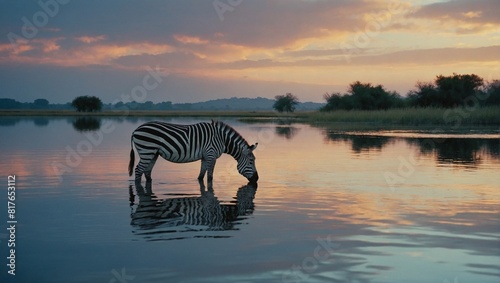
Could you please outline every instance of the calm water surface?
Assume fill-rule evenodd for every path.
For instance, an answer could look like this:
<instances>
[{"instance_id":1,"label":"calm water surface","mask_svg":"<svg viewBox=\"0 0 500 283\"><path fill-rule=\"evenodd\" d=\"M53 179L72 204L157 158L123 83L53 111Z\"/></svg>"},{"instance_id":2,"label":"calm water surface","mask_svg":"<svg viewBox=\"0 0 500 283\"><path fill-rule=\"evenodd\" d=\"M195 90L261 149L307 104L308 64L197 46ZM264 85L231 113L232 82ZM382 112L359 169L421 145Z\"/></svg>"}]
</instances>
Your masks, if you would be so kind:
<instances>
[{"instance_id":1,"label":"calm water surface","mask_svg":"<svg viewBox=\"0 0 500 283\"><path fill-rule=\"evenodd\" d=\"M258 186L251 186L236 171L236 162L228 155L217 160L212 191L197 183L200 163L175 164L160 160L153 169L153 183L136 187L127 175L131 132L145 119L114 119L90 120L0 117L0 128L2 132L0 168L4 182L0 195L1 282L428 282L500 282L500 129L461 134L426 131L343 131L300 124L257 123L247 124L233 120L223 120L238 130L250 143L260 142L255 154L260 178ZM16 174L16 276L7 275L8 238L7 221L7 175ZM163 119L170 122L189 124L200 120L188 119Z\"/></svg>"}]
</instances>

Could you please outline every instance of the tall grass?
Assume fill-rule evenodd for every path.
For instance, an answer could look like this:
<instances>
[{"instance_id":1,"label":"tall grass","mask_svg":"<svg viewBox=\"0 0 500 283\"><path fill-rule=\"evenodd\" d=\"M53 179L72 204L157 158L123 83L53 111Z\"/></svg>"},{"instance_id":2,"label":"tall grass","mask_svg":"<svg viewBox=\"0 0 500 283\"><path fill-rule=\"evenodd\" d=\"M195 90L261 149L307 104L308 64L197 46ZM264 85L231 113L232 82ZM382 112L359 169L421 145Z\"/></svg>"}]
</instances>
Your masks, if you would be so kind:
<instances>
[{"instance_id":1,"label":"tall grass","mask_svg":"<svg viewBox=\"0 0 500 283\"><path fill-rule=\"evenodd\" d=\"M467 125L500 125L500 106L488 106L490 107L473 108L469 109L465 108L456 108L452 109L438 108L403 108L384 110L364 111L366 110L340 110L328 112L315 112L301 115L304 119L310 122L357 122L387 124L412 125L448 125L452 126Z\"/></svg>"},{"instance_id":2,"label":"tall grass","mask_svg":"<svg viewBox=\"0 0 500 283\"><path fill-rule=\"evenodd\" d=\"M230 117L237 117L242 118L246 121L256 120L260 122L262 118L271 119L295 119L310 123L336 122L357 123L365 123L378 124L383 126L391 124L396 125L411 125L415 126L432 125L445 125L449 126L472 125L500 125L500 106L488 106L468 109L463 107L451 109L439 108L400 108L385 110L337 110L329 112L311 111L307 112L285 113L279 113L271 111L148 111L144 110L125 113L109 111L86 113L66 110L62 111L54 110L4 110L0 111L0 116L113 116L118 116L125 117L129 116L138 117L205 117L209 118Z\"/></svg>"}]
</instances>

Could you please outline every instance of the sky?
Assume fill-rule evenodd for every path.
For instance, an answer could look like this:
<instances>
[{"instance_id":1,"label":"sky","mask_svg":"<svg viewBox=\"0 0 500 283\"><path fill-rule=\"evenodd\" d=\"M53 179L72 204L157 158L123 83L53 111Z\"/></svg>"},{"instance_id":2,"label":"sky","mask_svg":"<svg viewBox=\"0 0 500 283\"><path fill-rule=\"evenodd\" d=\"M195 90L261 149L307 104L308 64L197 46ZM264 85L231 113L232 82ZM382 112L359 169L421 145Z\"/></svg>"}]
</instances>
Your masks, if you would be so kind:
<instances>
[{"instance_id":1,"label":"sky","mask_svg":"<svg viewBox=\"0 0 500 283\"><path fill-rule=\"evenodd\" d=\"M500 0L409 1L349 0L203 0L136 1L60 0L20 1L0 0L0 98L13 98L22 102L31 102L38 98L46 98L52 103L66 103L81 95L96 95L106 103L137 101L171 101L175 103L194 102L233 97L272 97L290 92L303 101L323 102L324 93L345 92L350 84L356 81L382 85L388 90L405 95L419 82L432 82L437 75L476 74L488 81L500 78Z\"/></svg>"}]
</instances>

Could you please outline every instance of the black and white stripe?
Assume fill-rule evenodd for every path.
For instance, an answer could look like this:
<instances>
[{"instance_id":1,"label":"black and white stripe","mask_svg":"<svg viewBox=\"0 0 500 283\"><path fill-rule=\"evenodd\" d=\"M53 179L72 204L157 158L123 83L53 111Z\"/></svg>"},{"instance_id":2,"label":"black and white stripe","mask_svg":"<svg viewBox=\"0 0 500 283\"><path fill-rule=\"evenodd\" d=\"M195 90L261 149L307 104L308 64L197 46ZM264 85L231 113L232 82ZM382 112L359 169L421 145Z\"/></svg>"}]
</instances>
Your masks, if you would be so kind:
<instances>
[{"instance_id":1,"label":"black and white stripe","mask_svg":"<svg viewBox=\"0 0 500 283\"><path fill-rule=\"evenodd\" d=\"M138 127L133 133L131 138L131 142L135 147L141 159L135 169L135 177L136 181L140 181L143 172L147 180L151 180L151 171L159 155L169 161L177 163L183 163L201 160L201 168L198 179L203 179L206 171L208 180L212 181L216 159L224 153L230 154L237 160L238 164L237 166L238 172L252 182L258 181L258 175L255 165L255 157L252 152L256 148L257 144L250 146L241 135L232 128L223 122L201 123L190 125L180 125L154 121L146 123ZM131 177L133 169L135 156L133 146L130 153L129 174Z\"/></svg>"}]
</instances>

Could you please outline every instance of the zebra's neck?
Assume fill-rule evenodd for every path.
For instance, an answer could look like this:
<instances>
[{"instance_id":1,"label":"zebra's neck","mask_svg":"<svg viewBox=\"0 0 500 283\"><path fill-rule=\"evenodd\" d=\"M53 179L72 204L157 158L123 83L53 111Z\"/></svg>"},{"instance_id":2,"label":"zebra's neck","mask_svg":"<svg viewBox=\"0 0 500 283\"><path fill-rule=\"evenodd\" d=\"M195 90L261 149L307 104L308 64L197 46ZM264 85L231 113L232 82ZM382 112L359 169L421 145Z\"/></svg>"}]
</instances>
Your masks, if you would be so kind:
<instances>
[{"instance_id":1,"label":"zebra's neck","mask_svg":"<svg viewBox=\"0 0 500 283\"><path fill-rule=\"evenodd\" d=\"M248 146L248 144L244 138L235 130L229 126L220 122L217 122L220 124L220 128L222 132L222 137L224 141L225 149L224 153L226 153L230 155L237 160L238 160L241 155L244 146Z\"/></svg>"}]
</instances>

